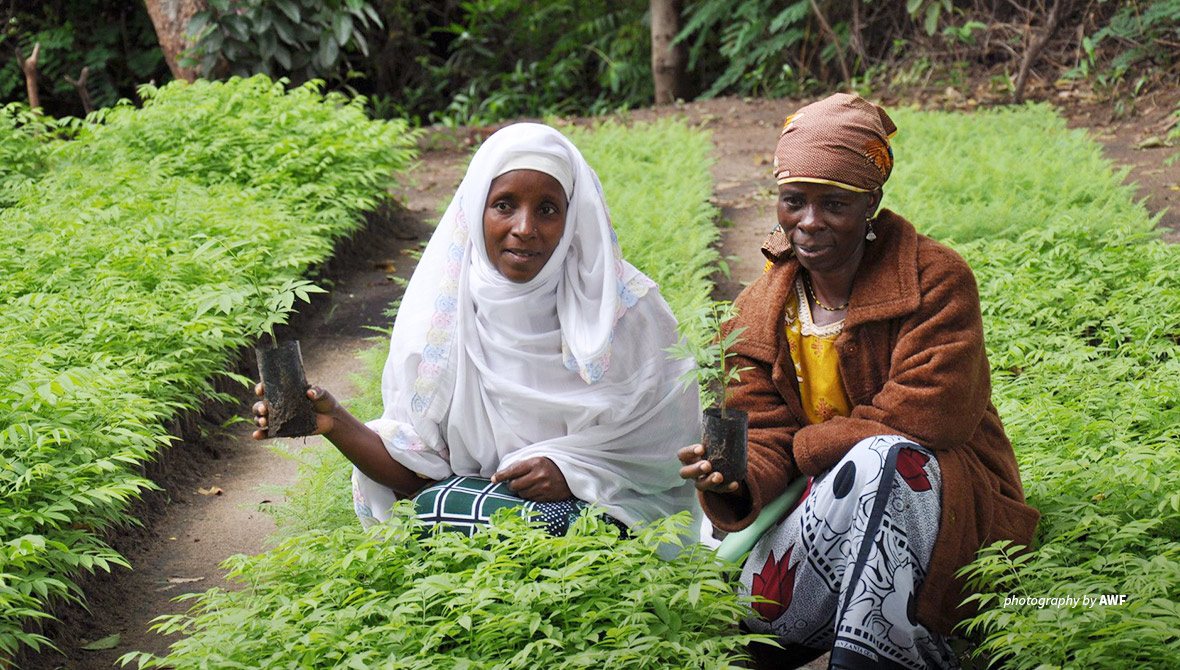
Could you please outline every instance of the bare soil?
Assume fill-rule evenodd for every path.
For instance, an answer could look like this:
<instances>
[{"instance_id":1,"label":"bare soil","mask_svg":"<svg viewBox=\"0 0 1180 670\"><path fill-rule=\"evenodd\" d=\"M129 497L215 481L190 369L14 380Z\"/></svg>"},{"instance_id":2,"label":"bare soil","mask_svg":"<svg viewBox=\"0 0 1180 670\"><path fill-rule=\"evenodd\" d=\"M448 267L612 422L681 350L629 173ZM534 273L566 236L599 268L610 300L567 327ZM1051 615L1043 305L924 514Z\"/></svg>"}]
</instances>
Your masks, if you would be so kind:
<instances>
[{"instance_id":1,"label":"bare soil","mask_svg":"<svg viewBox=\"0 0 1180 670\"><path fill-rule=\"evenodd\" d=\"M1180 107L1180 87L1155 92L1135 101L1133 115L1117 119L1113 103L1072 104L1061 106L1062 113L1068 120L1070 127L1087 129L1095 139L1103 145L1105 156L1116 165L1131 169L1127 181L1135 187L1137 196L1151 213L1159 215L1158 227L1165 229L1164 239L1173 243L1180 242L1180 143L1169 144L1168 137L1180 121L1175 111Z\"/></svg>"},{"instance_id":2,"label":"bare soil","mask_svg":"<svg viewBox=\"0 0 1180 670\"><path fill-rule=\"evenodd\" d=\"M183 611L185 604L173 601L178 594L218 587L230 587L219 564L230 555L263 551L275 524L260 508L279 499L279 488L294 481L294 462L251 439L245 423L222 430L217 422L190 420L185 441L165 455L150 473L164 488L140 506L147 529L129 529L112 540L136 568L88 580L89 612L73 606L60 609L62 621L45 631L63 651L26 655L17 665L28 670L109 668L119 655L134 650L163 653L171 640L146 630L155 616ZM391 277L409 277L414 263L404 252L424 242L440 212L460 181L470 151L491 129L438 132L423 143L422 159L396 194L403 206L391 217L376 217L365 234L324 268L333 292L303 313L287 336L301 339L308 379L347 399L354 391L348 378L363 371L356 354L374 344L372 327L389 327L384 310L401 291ZM723 98L622 114L624 123L674 115L710 130L714 141L714 203L719 207L722 227L721 251L729 260L731 277L719 277L715 297L731 298L762 271L760 244L775 222L772 154L781 119L799 105L797 101ZM1114 105L1068 95L1056 100L1072 126L1089 129L1114 163L1130 168L1129 179L1149 210L1158 214L1170 240L1180 241L1180 160L1168 167L1163 162L1180 149L1163 145L1172 126L1180 90L1137 100L1134 114L1115 120ZM86 651L85 645L115 634L121 636L112 650ZM332 448L318 438L290 442L299 449ZM244 394L234 413L248 416L251 399ZM946 107L962 106L962 101L950 96L931 104ZM806 667L825 668L823 658Z\"/></svg>"}]
</instances>

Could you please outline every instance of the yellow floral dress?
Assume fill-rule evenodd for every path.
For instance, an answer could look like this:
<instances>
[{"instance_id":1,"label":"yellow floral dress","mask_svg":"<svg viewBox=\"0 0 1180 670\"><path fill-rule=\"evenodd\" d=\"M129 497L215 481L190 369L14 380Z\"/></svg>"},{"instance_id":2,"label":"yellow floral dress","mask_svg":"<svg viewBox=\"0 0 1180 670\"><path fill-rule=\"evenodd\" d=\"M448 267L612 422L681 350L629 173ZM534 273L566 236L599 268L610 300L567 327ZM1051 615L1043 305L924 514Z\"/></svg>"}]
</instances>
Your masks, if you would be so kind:
<instances>
[{"instance_id":1,"label":"yellow floral dress","mask_svg":"<svg viewBox=\"0 0 1180 670\"><path fill-rule=\"evenodd\" d=\"M796 373L803 408L810 423L817 424L836 416L848 416L851 411L851 405L844 388L838 366L838 354L834 345L836 339L843 330L844 320L825 326L818 326L814 324L801 279L797 279L792 294L788 297L786 305L786 336Z\"/></svg>"}]
</instances>

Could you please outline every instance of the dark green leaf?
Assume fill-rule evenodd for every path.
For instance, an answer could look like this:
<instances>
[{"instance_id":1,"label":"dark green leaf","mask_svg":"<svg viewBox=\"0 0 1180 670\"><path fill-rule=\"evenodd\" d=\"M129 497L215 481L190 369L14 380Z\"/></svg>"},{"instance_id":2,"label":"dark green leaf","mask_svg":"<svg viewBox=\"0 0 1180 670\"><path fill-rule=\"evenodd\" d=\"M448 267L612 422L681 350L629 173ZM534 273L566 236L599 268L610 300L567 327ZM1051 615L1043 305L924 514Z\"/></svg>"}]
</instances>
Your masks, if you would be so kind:
<instances>
[{"instance_id":1,"label":"dark green leaf","mask_svg":"<svg viewBox=\"0 0 1180 670\"><path fill-rule=\"evenodd\" d=\"M201 34L204 29L208 26L212 16L210 10L202 10L194 14L190 20L186 29L186 34L190 41L195 41Z\"/></svg>"},{"instance_id":2,"label":"dark green leaf","mask_svg":"<svg viewBox=\"0 0 1180 670\"><path fill-rule=\"evenodd\" d=\"M335 67L337 59L339 55L339 48L334 37L329 34L325 33L321 39L318 55L320 66L326 69L331 69Z\"/></svg>"},{"instance_id":3,"label":"dark green leaf","mask_svg":"<svg viewBox=\"0 0 1180 670\"><path fill-rule=\"evenodd\" d=\"M352 16L346 13L340 12L335 15L333 23L333 33L336 43L340 46L347 45L353 34L353 25Z\"/></svg>"},{"instance_id":4,"label":"dark green leaf","mask_svg":"<svg viewBox=\"0 0 1180 670\"><path fill-rule=\"evenodd\" d=\"M282 42L288 45L294 45L296 42L295 31L291 24L283 17L275 15L273 19L273 25L275 30Z\"/></svg>"},{"instance_id":5,"label":"dark green leaf","mask_svg":"<svg viewBox=\"0 0 1180 670\"><path fill-rule=\"evenodd\" d=\"M294 24L299 24L301 20L301 15L298 3L293 0L273 0L274 6L284 13L289 20Z\"/></svg>"},{"instance_id":6,"label":"dark green leaf","mask_svg":"<svg viewBox=\"0 0 1180 670\"><path fill-rule=\"evenodd\" d=\"M933 1L926 7L924 27L927 34L932 35L936 32L941 11L941 5Z\"/></svg>"},{"instance_id":7,"label":"dark green leaf","mask_svg":"<svg viewBox=\"0 0 1180 670\"><path fill-rule=\"evenodd\" d=\"M276 44L274 50L274 57L279 64L285 69L288 70L292 69L292 61L291 54L287 47L281 44Z\"/></svg>"}]
</instances>

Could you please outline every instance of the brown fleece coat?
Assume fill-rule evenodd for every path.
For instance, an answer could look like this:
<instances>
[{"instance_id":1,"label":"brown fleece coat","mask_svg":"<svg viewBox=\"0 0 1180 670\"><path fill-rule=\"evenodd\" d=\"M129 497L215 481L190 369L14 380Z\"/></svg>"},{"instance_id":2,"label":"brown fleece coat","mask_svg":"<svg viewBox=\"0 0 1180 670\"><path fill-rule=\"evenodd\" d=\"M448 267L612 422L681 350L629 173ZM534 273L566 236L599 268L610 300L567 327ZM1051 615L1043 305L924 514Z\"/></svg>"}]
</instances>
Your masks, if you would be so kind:
<instances>
[{"instance_id":1,"label":"brown fleece coat","mask_svg":"<svg viewBox=\"0 0 1180 670\"><path fill-rule=\"evenodd\" d=\"M801 406L798 384L785 338L784 308L800 265L786 246L784 233L773 233L762 250L774 263L735 300L740 314L726 328L746 327L736 347L736 365L750 367L736 384L731 405L749 412L749 475L746 481L751 498L702 492L701 503L715 526L729 532L743 528L798 475L815 476L833 467L859 440L878 435L900 434L932 450L942 471L941 523L926 577L917 598L917 619L927 627L945 633L973 610L958 606L966 595L954 573L973 559L978 548L1003 539L1030 546L1040 514L1026 504L1013 451L990 399L990 380L977 287L969 266L952 250L918 233L908 221L884 209L873 224L879 239L869 243L855 277L844 327L836 342L841 376L853 408L850 415L810 426Z\"/></svg>"}]
</instances>

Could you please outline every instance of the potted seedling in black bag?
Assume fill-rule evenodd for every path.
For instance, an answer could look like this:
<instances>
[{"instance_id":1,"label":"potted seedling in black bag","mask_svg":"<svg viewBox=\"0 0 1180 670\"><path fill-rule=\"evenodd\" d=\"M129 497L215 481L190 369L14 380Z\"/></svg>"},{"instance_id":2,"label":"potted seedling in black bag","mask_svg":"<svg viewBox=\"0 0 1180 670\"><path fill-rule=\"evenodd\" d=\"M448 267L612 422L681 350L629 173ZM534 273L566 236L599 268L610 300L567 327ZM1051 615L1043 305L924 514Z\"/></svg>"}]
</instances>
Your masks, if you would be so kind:
<instances>
[{"instance_id":1,"label":"potted seedling in black bag","mask_svg":"<svg viewBox=\"0 0 1180 670\"><path fill-rule=\"evenodd\" d=\"M748 369L733 367L728 360L736 354L731 350L740 340L744 327L736 328L725 334L721 326L738 315L735 306L729 301L715 301L695 312L684 325L687 335L675 346L667 349L671 355L678 358L690 358L696 361L696 368L686 373L681 380L686 386L695 380L699 385L703 410L701 443L705 449L705 456L712 466L712 471L721 473L726 482L741 481L747 477L747 441L748 417L747 412L727 407L727 402L731 394L730 385L739 380L741 372Z\"/></svg>"},{"instance_id":2,"label":"potted seedling in black bag","mask_svg":"<svg viewBox=\"0 0 1180 670\"><path fill-rule=\"evenodd\" d=\"M327 292L308 280L291 278L278 287L266 287L258 274L258 265L250 265L249 285L209 294L199 301L197 316L213 309L228 314L244 304L248 311L244 329L247 336L259 339L255 351L261 380L269 407L267 415L267 437L294 437L310 435L316 430L316 415L311 401L306 394L308 387L298 340L279 342L274 332L276 326L286 324L296 298L310 303L310 294ZM193 255L198 255L210 246L218 246L237 262L241 260L240 250L248 243L228 244L221 240L213 240L201 246Z\"/></svg>"},{"instance_id":3,"label":"potted seedling in black bag","mask_svg":"<svg viewBox=\"0 0 1180 670\"><path fill-rule=\"evenodd\" d=\"M296 297L309 303L309 294L326 292L307 280L289 279L277 290L268 294L259 294L264 307L260 321L254 328L254 334L259 336L263 333L268 335L271 347L261 345L255 348L260 377L269 407L267 414L267 437L294 437L310 435L316 430L316 415L311 401L307 395L308 384L304 370L299 340L279 342L274 334L274 326L286 323Z\"/></svg>"}]
</instances>

